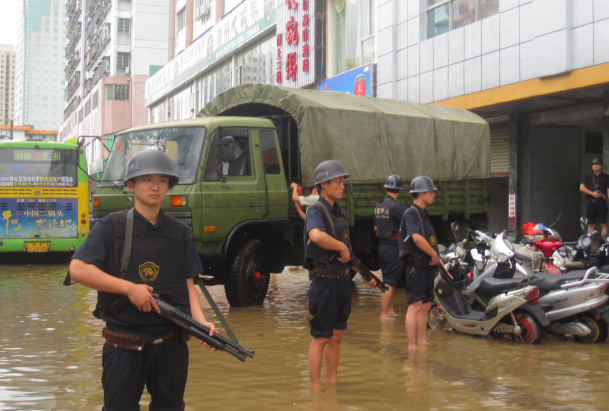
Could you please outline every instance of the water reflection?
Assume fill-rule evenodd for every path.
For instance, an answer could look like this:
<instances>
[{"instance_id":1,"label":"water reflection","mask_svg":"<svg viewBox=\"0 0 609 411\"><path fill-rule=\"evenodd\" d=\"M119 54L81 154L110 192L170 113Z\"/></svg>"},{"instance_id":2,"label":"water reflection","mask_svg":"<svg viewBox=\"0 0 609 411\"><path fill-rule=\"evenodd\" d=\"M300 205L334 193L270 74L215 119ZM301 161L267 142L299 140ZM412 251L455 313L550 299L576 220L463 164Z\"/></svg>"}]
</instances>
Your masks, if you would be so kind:
<instances>
[{"instance_id":1,"label":"water reflection","mask_svg":"<svg viewBox=\"0 0 609 411\"><path fill-rule=\"evenodd\" d=\"M403 316L395 321L379 321L380 301L378 291L366 287L356 277L353 293L353 310L341 349L338 385L326 385L322 370L322 392L310 393L306 351L311 341L308 323L307 295L309 283L307 272L287 270L284 274L273 276L267 301L263 307L230 308L219 285L210 290L244 347L257 351L255 358L242 363L223 353L212 353L192 341L189 374L185 398L188 410L218 409L227 410L383 410L412 409L458 410L486 408L497 409L521 409L596 410L605 409L609 398L606 388L609 344L583 345L556 338L544 340L540 346L525 346L462 335L452 332L429 332L429 340L437 346L424 351L408 353ZM62 287L66 265L13 266L0 266L0 410L67 410L100 409L103 401L101 385L101 323L90 315L95 302L95 293L81 286ZM405 292L396 290L395 311L403 315L406 311ZM206 316L219 325L211 310L204 305ZM149 395L145 394L141 402L143 410L148 410Z\"/></svg>"}]
</instances>

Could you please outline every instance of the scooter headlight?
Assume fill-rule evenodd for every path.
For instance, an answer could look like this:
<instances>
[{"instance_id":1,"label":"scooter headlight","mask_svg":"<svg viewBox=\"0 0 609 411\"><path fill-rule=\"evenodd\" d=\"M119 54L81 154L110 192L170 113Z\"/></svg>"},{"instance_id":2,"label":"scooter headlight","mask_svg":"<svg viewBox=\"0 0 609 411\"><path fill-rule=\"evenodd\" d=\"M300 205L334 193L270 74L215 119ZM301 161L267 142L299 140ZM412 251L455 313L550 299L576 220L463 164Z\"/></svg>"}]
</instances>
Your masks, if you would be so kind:
<instances>
[{"instance_id":1,"label":"scooter headlight","mask_svg":"<svg viewBox=\"0 0 609 411\"><path fill-rule=\"evenodd\" d=\"M579 244L581 248L587 248L591 247L592 243L592 240L590 236L588 235L584 235L586 236L582 236L579 241Z\"/></svg>"}]
</instances>

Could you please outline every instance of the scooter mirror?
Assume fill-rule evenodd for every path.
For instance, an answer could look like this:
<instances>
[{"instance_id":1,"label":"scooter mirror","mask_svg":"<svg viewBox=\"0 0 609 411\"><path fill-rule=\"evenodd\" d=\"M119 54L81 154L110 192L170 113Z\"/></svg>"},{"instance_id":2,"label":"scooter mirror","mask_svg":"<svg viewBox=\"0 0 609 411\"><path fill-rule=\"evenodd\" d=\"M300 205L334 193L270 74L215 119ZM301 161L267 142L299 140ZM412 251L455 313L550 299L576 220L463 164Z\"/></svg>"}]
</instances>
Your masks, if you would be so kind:
<instances>
[{"instance_id":1,"label":"scooter mirror","mask_svg":"<svg viewBox=\"0 0 609 411\"><path fill-rule=\"evenodd\" d=\"M458 234L459 226L458 222L455 221L451 223L451 229L453 234L455 238L455 242L458 242Z\"/></svg>"},{"instance_id":2,"label":"scooter mirror","mask_svg":"<svg viewBox=\"0 0 609 411\"><path fill-rule=\"evenodd\" d=\"M580 217L580 226L583 231L586 231L586 227L588 223L586 217Z\"/></svg>"},{"instance_id":3,"label":"scooter mirror","mask_svg":"<svg viewBox=\"0 0 609 411\"><path fill-rule=\"evenodd\" d=\"M442 244L438 244L438 250L440 253L446 251L447 247Z\"/></svg>"}]
</instances>

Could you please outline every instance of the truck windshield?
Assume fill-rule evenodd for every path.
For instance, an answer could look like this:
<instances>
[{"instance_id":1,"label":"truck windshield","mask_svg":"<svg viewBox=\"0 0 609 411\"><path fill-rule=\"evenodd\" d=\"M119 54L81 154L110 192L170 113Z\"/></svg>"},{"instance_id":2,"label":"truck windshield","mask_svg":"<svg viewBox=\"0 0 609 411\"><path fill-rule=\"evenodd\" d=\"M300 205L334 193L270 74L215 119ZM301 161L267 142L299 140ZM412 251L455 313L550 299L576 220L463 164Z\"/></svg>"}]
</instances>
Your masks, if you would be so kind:
<instances>
[{"instance_id":1,"label":"truck windshield","mask_svg":"<svg viewBox=\"0 0 609 411\"><path fill-rule=\"evenodd\" d=\"M1 148L0 153L0 187L77 187L77 163L78 159L77 152L72 149L45 149L23 148Z\"/></svg>"},{"instance_id":2,"label":"truck windshield","mask_svg":"<svg viewBox=\"0 0 609 411\"><path fill-rule=\"evenodd\" d=\"M170 157L180 181L179 184L191 184L195 182L199 168L201 153L207 131L206 127L170 127L155 129L145 130L121 134L117 136L102 175L99 186L109 186L123 183L129 161L140 151L152 149L162 151Z\"/></svg>"}]
</instances>

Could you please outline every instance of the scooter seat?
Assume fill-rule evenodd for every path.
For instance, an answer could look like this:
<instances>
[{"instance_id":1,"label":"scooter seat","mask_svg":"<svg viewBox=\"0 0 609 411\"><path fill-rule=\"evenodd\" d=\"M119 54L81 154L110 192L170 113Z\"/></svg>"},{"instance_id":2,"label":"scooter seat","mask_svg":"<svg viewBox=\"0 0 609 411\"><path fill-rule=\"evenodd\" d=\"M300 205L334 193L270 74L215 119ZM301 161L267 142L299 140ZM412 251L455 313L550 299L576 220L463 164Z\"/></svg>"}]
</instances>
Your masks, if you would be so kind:
<instances>
[{"instance_id":1,"label":"scooter seat","mask_svg":"<svg viewBox=\"0 0 609 411\"><path fill-rule=\"evenodd\" d=\"M535 285L541 290L548 291L560 289L563 284L583 279L583 278L587 270L576 270L578 271L573 271L563 274L550 274L542 272L535 274L531 283L531 285ZM591 275L589 278L594 278L596 277ZM541 281L534 281L539 279Z\"/></svg>"},{"instance_id":2,"label":"scooter seat","mask_svg":"<svg viewBox=\"0 0 609 411\"><path fill-rule=\"evenodd\" d=\"M483 279L477 288L476 293L484 297L488 300L493 297L500 294L505 291L514 289L521 283L522 279L512 278L493 278L491 277Z\"/></svg>"}]
</instances>

